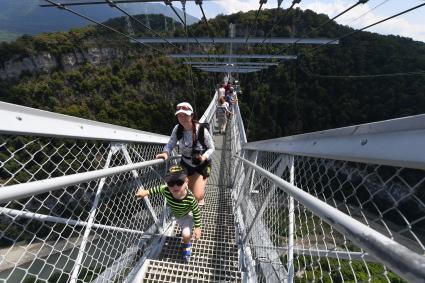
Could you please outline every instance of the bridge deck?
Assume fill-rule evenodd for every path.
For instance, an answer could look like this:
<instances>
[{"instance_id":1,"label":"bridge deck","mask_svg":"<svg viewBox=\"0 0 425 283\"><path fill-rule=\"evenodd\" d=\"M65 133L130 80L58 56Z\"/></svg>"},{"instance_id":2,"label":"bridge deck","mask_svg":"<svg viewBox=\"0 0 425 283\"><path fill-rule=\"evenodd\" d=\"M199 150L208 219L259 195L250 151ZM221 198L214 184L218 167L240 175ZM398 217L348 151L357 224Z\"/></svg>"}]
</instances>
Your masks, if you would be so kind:
<instances>
[{"instance_id":1,"label":"bridge deck","mask_svg":"<svg viewBox=\"0 0 425 283\"><path fill-rule=\"evenodd\" d=\"M212 157L213 165L212 174L208 181L205 193L205 206L202 210L203 232L202 236L200 240L194 241L192 250L192 254L189 264L184 263L181 257L180 244L180 229L177 224L172 235L166 238L159 256L148 260L147 267L143 282L242 282L242 274L239 267L239 260L238 249L235 237L235 226L230 193L230 150L226 149L225 136L215 134L214 138L216 149Z\"/></svg>"}]
</instances>

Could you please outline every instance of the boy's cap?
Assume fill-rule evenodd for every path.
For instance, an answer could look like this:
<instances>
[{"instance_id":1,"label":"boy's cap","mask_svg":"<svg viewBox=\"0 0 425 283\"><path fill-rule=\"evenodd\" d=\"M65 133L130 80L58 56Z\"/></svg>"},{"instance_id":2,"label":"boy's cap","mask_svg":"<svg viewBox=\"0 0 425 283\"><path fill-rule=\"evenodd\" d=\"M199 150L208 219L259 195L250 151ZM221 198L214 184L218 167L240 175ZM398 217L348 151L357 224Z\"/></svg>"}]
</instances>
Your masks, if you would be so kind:
<instances>
[{"instance_id":1,"label":"boy's cap","mask_svg":"<svg viewBox=\"0 0 425 283\"><path fill-rule=\"evenodd\" d=\"M187 177L187 170L183 167L179 165L175 165L175 166L170 167L165 177L165 182L180 180L184 180L185 177Z\"/></svg>"}]
</instances>

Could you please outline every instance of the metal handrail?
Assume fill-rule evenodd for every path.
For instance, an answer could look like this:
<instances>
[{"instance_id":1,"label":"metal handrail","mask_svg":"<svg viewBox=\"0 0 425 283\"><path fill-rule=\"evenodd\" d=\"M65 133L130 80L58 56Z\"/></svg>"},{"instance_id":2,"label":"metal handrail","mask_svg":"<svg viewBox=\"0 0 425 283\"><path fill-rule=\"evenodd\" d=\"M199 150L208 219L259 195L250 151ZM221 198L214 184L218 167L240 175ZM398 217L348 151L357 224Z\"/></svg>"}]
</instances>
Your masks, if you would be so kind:
<instances>
[{"instance_id":1,"label":"metal handrail","mask_svg":"<svg viewBox=\"0 0 425 283\"><path fill-rule=\"evenodd\" d=\"M246 144L247 143L247 139L245 131L245 129L241 113L240 112L239 104L237 102L235 105L234 103L235 115L238 123L239 129L240 137L242 144Z\"/></svg>"},{"instance_id":2,"label":"metal handrail","mask_svg":"<svg viewBox=\"0 0 425 283\"><path fill-rule=\"evenodd\" d=\"M75 174L37 181L3 187L0 191L0 203L4 203L15 200L59 189L70 186L113 175L139 169L141 168L163 163L166 161L161 159L157 159L138 163L131 164L110 168ZM174 156L167 159L167 161L176 159L181 157L179 156Z\"/></svg>"},{"instance_id":3,"label":"metal handrail","mask_svg":"<svg viewBox=\"0 0 425 283\"><path fill-rule=\"evenodd\" d=\"M323 158L366 163L405 167L425 170L425 152L422 147L425 143L425 114L413 116L335 129L287 137L266 140L249 143L242 147L245 149L281 153L319 158Z\"/></svg>"},{"instance_id":4,"label":"metal handrail","mask_svg":"<svg viewBox=\"0 0 425 283\"><path fill-rule=\"evenodd\" d=\"M337 230L349 238L360 247L365 250L373 257L377 259L382 263L389 267L399 275L410 282L422 282L425 277L425 257L422 256L412 251L366 225L358 221L297 187L280 178L280 177L241 157L236 155L235 157L239 159L245 164L264 176L273 183L308 209L320 217L326 222L331 225Z\"/></svg>"},{"instance_id":5,"label":"metal handrail","mask_svg":"<svg viewBox=\"0 0 425 283\"><path fill-rule=\"evenodd\" d=\"M8 103L0 102L0 115L1 119L0 128L0 133L12 135L44 136L51 137L72 138L109 141L154 143L165 144L170 140L168 136L156 134L124 127L94 121L36 109Z\"/></svg>"},{"instance_id":6,"label":"metal handrail","mask_svg":"<svg viewBox=\"0 0 425 283\"><path fill-rule=\"evenodd\" d=\"M204 113L199 120L199 122L203 123L206 122L210 122L214 115L218 99L218 91L216 91L213 98Z\"/></svg>"}]
</instances>

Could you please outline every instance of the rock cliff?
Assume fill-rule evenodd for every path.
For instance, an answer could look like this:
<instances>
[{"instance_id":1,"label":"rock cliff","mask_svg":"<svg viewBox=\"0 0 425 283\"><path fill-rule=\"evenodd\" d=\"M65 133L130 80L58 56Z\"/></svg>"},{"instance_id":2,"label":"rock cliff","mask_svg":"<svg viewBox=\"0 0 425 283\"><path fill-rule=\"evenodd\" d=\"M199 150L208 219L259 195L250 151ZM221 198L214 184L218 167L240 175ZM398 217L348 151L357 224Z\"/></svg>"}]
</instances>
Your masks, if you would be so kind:
<instances>
[{"instance_id":1,"label":"rock cliff","mask_svg":"<svg viewBox=\"0 0 425 283\"><path fill-rule=\"evenodd\" d=\"M47 52L43 52L39 54L25 57L15 57L5 62L0 68L0 79L17 79L24 73L29 73L33 74L50 72L57 68L60 68L66 71L71 70L80 65L87 63L97 65L107 64L115 60L123 57L123 52L119 50L111 48L103 48L93 47L85 50L81 50L59 55L53 55Z\"/></svg>"}]
</instances>

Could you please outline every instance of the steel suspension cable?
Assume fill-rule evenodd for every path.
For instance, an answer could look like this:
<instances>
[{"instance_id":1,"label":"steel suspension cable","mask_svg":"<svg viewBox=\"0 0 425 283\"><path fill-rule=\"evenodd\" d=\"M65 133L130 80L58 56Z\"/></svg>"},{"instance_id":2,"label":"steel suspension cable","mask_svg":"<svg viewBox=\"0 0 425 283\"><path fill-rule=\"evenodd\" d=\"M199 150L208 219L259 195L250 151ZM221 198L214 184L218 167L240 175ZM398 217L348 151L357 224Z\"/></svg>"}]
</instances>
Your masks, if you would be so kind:
<instances>
[{"instance_id":1,"label":"steel suspension cable","mask_svg":"<svg viewBox=\"0 0 425 283\"><path fill-rule=\"evenodd\" d=\"M255 20L254 35L254 37L257 31L258 25L258 17L262 7L267 1L268 0L260 0L260 4L259 8L256 13ZM246 47L248 47L248 41L251 36L248 31L247 34L245 42ZM240 57L237 58L240 59Z\"/></svg>"},{"instance_id":2,"label":"steel suspension cable","mask_svg":"<svg viewBox=\"0 0 425 283\"><path fill-rule=\"evenodd\" d=\"M68 8L63 4L58 3L54 2L51 0L43 0L55 6L60 9L64 10L76 15L89 21L121 35L134 41L140 44L145 47L147 47L160 53L167 55L165 52L159 49L155 48L140 41L136 38L132 36L126 34L106 25L90 18L80 13L75 11Z\"/></svg>"},{"instance_id":3,"label":"steel suspension cable","mask_svg":"<svg viewBox=\"0 0 425 283\"><path fill-rule=\"evenodd\" d=\"M338 14L324 23L308 32L303 34L300 38L293 43L292 42L292 46L293 46L300 41L313 32L317 31L330 23L339 17L343 15L349 11L353 9L358 5L367 3L370 0L359 0L359 1ZM285 47L283 48L274 54L274 55L278 55L288 50L288 47Z\"/></svg>"},{"instance_id":4,"label":"steel suspension cable","mask_svg":"<svg viewBox=\"0 0 425 283\"><path fill-rule=\"evenodd\" d=\"M313 76L325 78L377 78L384 77L407 76L423 76L423 71L403 72L399 73L383 74L357 75L347 75L343 76L335 75L337 76L331 75L324 75L314 74L304 69L303 71L307 74L311 74ZM421 7L425 6L425 3L423 3L408 9L386 18L364 27L360 29L346 34L336 39L332 40L312 49L311 52L315 52L320 48L324 46L337 40L340 40L348 37L374 26L389 20L417 9ZM298 60L300 59L302 54L300 53L298 56ZM300 68L302 67L300 63Z\"/></svg>"},{"instance_id":5,"label":"steel suspension cable","mask_svg":"<svg viewBox=\"0 0 425 283\"><path fill-rule=\"evenodd\" d=\"M286 9L283 16L279 18L279 20L275 22L275 23L270 30L268 34L271 36L272 31L275 26L279 23L280 23L283 18L284 15L285 17L292 8L297 4L301 2L301 0L293 0L290 7L288 7L287 11ZM247 125L247 132L249 132L252 122L253 112L256 101L258 96L256 96L253 100L252 104L250 108L250 114ZM261 85L264 79L265 70L263 69L261 69L259 85ZM283 1L278 1L278 8L279 8L282 2ZM267 35L266 37L262 42L263 45L267 38Z\"/></svg>"},{"instance_id":6,"label":"steel suspension cable","mask_svg":"<svg viewBox=\"0 0 425 283\"><path fill-rule=\"evenodd\" d=\"M389 73L381 74L376 74L354 75L325 75L317 74L313 73L300 63L298 66L299 66L300 70L310 77L322 78L337 79L361 79L388 78L392 77L409 76L425 76L425 71L419 70L418 71L406 72Z\"/></svg>"},{"instance_id":7,"label":"steel suspension cable","mask_svg":"<svg viewBox=\"0 0 425 283\"><path fill-rule=\"evenodd\" d=\"M201 12L203 16L204 21L207 26L209 32L208 33L212 30L206 17L202 4L202 0L195 0L195 4L199 5ZM213 46L215 50L215 45L214 36L210 37L212 38Z\"/></svg>"},{"instance_id":8,"label":"steel suspension cable","mask_svg":"<svg viewBox=\"0 0 425 283\"><path fill-rule=\"evenodd\" d=\"M167 6L171 6L170 7L174 13L179 19L181 23L185 26L185 31L186 33L189 33L189 31L187 29L186 23L184 19L181 18L181 17L175 9L172 3L172 1L168 0L166 0L164 1ZM190 33L191 36L193 36L194 40L200 45L201 48L205 47L198 41L198 39ZM182 8L185 10L185 4L185 0L184 0L180 2L182 2ZM188 36L188 34L187 34L187 38ZM185 12L184 10L184 14Z\"/></svg>"},{"instance_id":9,"label":"steel suspension cable","mask_svg":"<svg viewBox=\"0 0 425 283\"><path fill-rule=\"evenodd\" d=\"M345 25L349 25L354 22L368 14L376 9L389 1L391 0L385 0L383 1L372 8L370 9L366 12L362 14Z\"/></svg>"},{"instance_id":10,"label":"steel suspension cable","mask_svg":"<svg viewBox=\"0 0 425 283\"><path fill-rule=\"evenodd\" d=\"M394 15L381 20L369 25L362 28L346 34L336 39L329 41L318 46L312 49L312 51L315 51L322 47L339 40L346 38L362 31L369 28L382 23L389 20L394 18L412 11L424 6L425 6L425 3L423 3L403 11Z\"/></svg>"},{"instance_id":11,"label":"steel suspension cable","mask_svg":"<svg viewBox=\"0 0 425 283\"><path fill-rule=\"evenodd\" d=\"M146 25L133 16L128 13L124 10L119 7L113 0L105 0L110 6L115 8L117 9L138 23L147 29L152 32L159 37L172 46L178 49L183 52L185 51L181 48L182 47L177 46L162 36L150 27ZM189 75L191 80L192 85L192 89L194 88L193 77L192 71L191 70ZM196 111L196 101L194 97L194 101L195 113ZM190 61L185 58L184 61L188 62ZM185 23L186 21L186 13L185 15Z\"/></svg>"},{"instance_id":12,"label":"steel suspension cable","mask_svg":"<svg viewBox=\"0 0 425 283\"><path fill-rule=\"evenodd\" d=\"M260 0L260 4L259 8L256 13L255 20L254 35L255 37L258 27L258 17L263 5L268 1L266 0ZM250 37L250 34L248 33L245 43L246 46L247 44L247 43Z\"/></svg>"},{"instance_id":13,"label":"steel suspension cable","mask_svg":"<svg viewBox=\"0 0 425 283\"><path fill-rule=\"evenodd\" d=\"M214 33L211 27L210 26L205 14L202 4L203 0L195 0L195 4L197 4L200 8L201 12L203 16L204 21L208 29L208 35L210 35L212 40L213 44L213 52L211 53L215 54L215 50L216 52L217 50L215 43L214 37ZM217 63L217 58L214 58L214 62ZM211 37L210 33L211 34L213 35ZM214 87L215 89L215 85L214 83Z\"/></svg>"},{"instance_id":14,"label":"steel suspension cable","mask_svg":"<svg viewBox=\"0 0 425 283\"><path fill-rule=\"evenodd\" d=\"M182 9L184 14L184 21L181 17L177 12L174 7L171 0L164 0L165 4L169 6L173 11L182 23L184 26L184 30L186 35L187 41L187 53L189 57L188 66L188 71L191 84L192 88L193 104L194 108L194 112L197 113L197 107L195 89L193 77L192 66L192 62L190 48L188 36L187 22L186 19L186 10L185 5L186 1L184 0L181 1L182 5ZM198 44L202 46L196 38L194 37Z\"/></svg>"},{"instance_id":15,"label":"steel suspension cable","mask_svg":"<svg viewBox=\"0 0 425 283\"><path fill-rule=\"evenodd\" d=\"M271 38L272 33L273 29L277 26L288 13L295 5L300 3L302 1L300 0L293 0L290 7L287 8L289 9L284 10L284 14L280 17L278 19L272 26L270 30L266 35L264 40L260 43L263 44L269 37ZM277 9L281 8L280 7L280 5L279 5Z\"/></svg>"},{"instance_id":16,"label":"steel suspension cable","mask_svg":"<svg viewBox=\"0 0 425 283\"><path fill-rule=\"evenodd\" d=\"M143 23L135 17L127 12L121 8L112 0L105 0L111 7L115 8L121 12L126 15L134 21L136 22L145 28L150 31L170 45L181 50L181 48L172 43L157 32L150 27Z\"/></svg>"},{"instance_id":17,"label":"steel suspension cable","mask_svg":"<svg viewBox=\"0 0 425 283\"><path fill-rule=\"evenodd\" d=\"M250 114L247 125L247 132L248 134L252 123L253 111L255 103L256 105L256 100L258 96L257 96L253 99L250 110ZM256 34L258 16L263 4L264 0L260 0L260 6L256 14L255 23L255 32ZM261 69L260 80L259 84L260 86L263 80L264 69ZM247 45L248 40L249 38L249 34L248 34L245 44ZM281 2L278 4L280 7ZM261 43L264 44L264 41Z\"/></svg>"},{"instance_id":18,"label":"steel suspension cable","mask_svg":"<svg viewBox=\"0 0 425 283\"><path fill-rule=\"evenodd\" d=\"M259 8L256 13L255 19L255 23L254 34L255 35L257 31L258 21L258 17L262 7L266 2L267 4L267 0L260 0L260 4ZM248 47L248 44L247 44L250 37L250 35L248 31L245 42L246 47ZM237 62L241 57L241 54L235 61ZM229 60L231 60L230 57ZM261 71L262 73L262 70Z\"/></svg>"}]
</instances>

